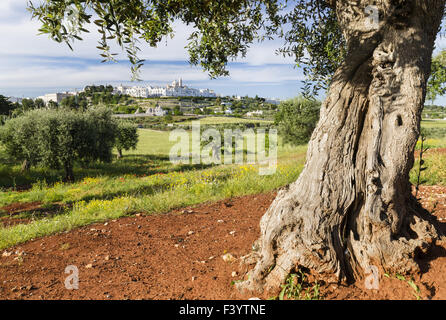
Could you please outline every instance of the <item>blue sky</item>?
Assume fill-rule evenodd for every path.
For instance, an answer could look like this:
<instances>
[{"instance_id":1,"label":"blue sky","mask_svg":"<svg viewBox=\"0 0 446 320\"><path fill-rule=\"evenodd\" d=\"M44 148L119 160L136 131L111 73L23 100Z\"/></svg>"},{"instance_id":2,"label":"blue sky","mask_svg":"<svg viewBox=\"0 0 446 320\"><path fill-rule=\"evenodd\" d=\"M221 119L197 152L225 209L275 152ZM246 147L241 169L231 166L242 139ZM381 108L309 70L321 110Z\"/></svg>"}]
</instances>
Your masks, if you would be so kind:
<instances>
[{"instance_id":1,"label":"blue sky","mask_svg":"<svg viewBox=\"0 0 446 320\"><path fill-rule=\"evenodd\" d=\"M30 15L26 10L26 0L0 0L0 38L2 42L0 49L0 93L7 96L32 97L52 92L79 89L89 84L129 84L130 70L124 55L119 56L119 63L102 63L97 48L97 35L93 32L84 36L84 41L75 43L73 52L65 45L55 43L45 35L37 35L39 23L30 19ZM193 30L185 25L177 24L175 37L155 48L140 45L142 49L141 57L147 60L142 69L143 84L164 85L181 76L186 85L201 88L210 88L223 95L245 95L284 99L300 94L303 78L302 71L295 67L292 58L284 58L274 53L281 46L281 40L253 44L246 58L237 60L229 65L230 76L214 80L210 80L207 74L196 67L191 66L187 63L188 57L185 47L188 34ZM437 48L446 47L446 39L438 39ZM436 102L446 104L446 99L441 98ZM114 48L113 52L120 53L120 48Z\"/></svg>"},{"instance_id":2,"label":"blue sky","mask_svg":"<svg viewBox=\"0 0 446 320\"><path fill-rule=\"evenodd\" d=\"M51 92L79 89L89 84L130 84L130 70L125 55L119 55L119 63L102 63L97 47L97 35L94 31L84 36L84 41L75 43L73 52L66 45L54 43L45 35L37 35L39 23L30 19L30 15L26 10L26 0L0 0L0 37L2 41L0 48L0 94L21 97L32 97ZM142 51L140 56L147 60L142 69L142 78L146 84L164 85L182 76L184 83L193 87L212 89L223 95L256 95L272 98L287 98L299 95L302 77L301 71L295 68L292 59L275 55L275 50L281 46L281 41L272 41L253 45L247 57L230 64L229 69L231 76L212 80L199 68L188 64L188 56L185 47L188 35L193 29L178 23L174 38L162 43L157 49L141 45ZM113 52L120 53L120 48L114 48Z\"/></svg>"}]
</instances>

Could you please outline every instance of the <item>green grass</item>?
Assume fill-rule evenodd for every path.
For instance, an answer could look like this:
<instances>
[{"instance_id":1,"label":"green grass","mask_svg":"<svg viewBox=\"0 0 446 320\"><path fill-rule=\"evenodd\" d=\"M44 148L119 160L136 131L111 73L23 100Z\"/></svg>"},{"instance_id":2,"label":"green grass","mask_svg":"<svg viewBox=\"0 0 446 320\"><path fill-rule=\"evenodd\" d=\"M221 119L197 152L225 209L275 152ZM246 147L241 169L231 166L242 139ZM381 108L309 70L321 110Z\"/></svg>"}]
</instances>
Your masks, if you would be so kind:
<instances>
[{"instance_id":1,"label":"green grass","mask_svg":"<svg viewBox=\"0 0 446 320\"><path fill-rule=\"evenodd\" d=\"M48 215L25 212L13 217L33 218L32 223L0 228L0 249L24 242L31 239L67 230L95 222L113 219L136 212L143 212L148 214L167 212L175 208L242 195L261 193L273 190L296 180L302 169L305 158L306 146L295 147L287 146L280 146L278 151L279 163L275 174L267 176L260 176L257 165L222 165L216 166L194 165L172 165L168 157L169 150L174 143L169 141L169 133L142 129L137 149L123 153L125 157L110 164L95 164L85 168L75 167L75 175L77 179L75 183L61 183L62 171L34 168L24 174L20 173L20 165L6 164L0 166L0 181L5 188L0 194L0 207L15 203L41 202L44 209L48 208ZM12 179L19 185L24 182L31 187L21 191L14 191L11 184ZM0 217L9 213L0 211Z\"/></svg>"},{"instance_id":2,"label":"green grass","mask_svg":"<svg viewBox=\"0 0 446 320\"><path fill-rule=\"evenodd\" d=\"M176 142L169 142L169 132L165 131L158 131L147 129L139 129L139 140L138 145L136 150L124 151L123 154L142 155L159 155L168 156L171 148Z\"/></svg>"},{"instance_id":3,"label":"green grass","mask_svg":"<svg viewBox=\"0 0 446 320\"><path fill-rule=\"evenodd\" d=\"M446 148L446 138L428 138L424 143L424 148L430 148L423 154L424 165L427 169L421 172L421 184L426 185L437 185L446 186L446 153L436 151L435 149L439 149ZM419 168L419 158L418 153L415 158L415 163L410 173L410 180L412 184L416 185ZM421 140L419 140L416 147L416 150L419 151L421 146Z\"/></svg>"},{"instance_id":4,"label":"green grass","mask_svg":"<svg viewBox=\"0 0 446 320\"><path fill-rule=\"evenodd\" d=\"M164 131L157 131L145 129L139 129L139 142L136 150L123 151L124 158L110 163L95 163L86 168L82 168L77 165L74 169L74 174L77 179L82 179L88 177L96 177L104 175L114 177L126 174L148 175L160 172L166 172L169 168L168 158L170 147L176 143L169 141L169 133ZM63 171L38 167L31 168L28 172L22 173L19 165L6 158L0 148L0 188L7 189L18 187L29 187L34 184L44 182L50 185L62 181L64 175Z\"/></svg>"},{"instance_id":5,"label":"green grass","mask_svg":"<svg viewBox=\"0 0 446 320\"><path fill-rule=\"evenodd\" d=\"M0 158L3 163L0 167L0 184L5 189L0 194L0 207L18 202L23 203L38 201L51 212L58 208L57 212L47 216L37 215L37 219L28 224L22 224L11 227L0 227L0 250L35 238L71 229L88 224L117 218L137 212L142 212L147 214L168 212L172 209L237 196L267 192L283 186L296 180L303 167L307 147L280 146L278 152L278 167L275 174L267 176L259 176L257 165L225 165L215 166L173 165L169 162L168 153L174 142L169 142L169 132L163 132L141 129L138 149L123 153L125 157L110 164L95 164L85 168L75 167L76 183L61 183L62 171L34 168L23 175L20 171L20 166L12 163L0 153ZM425 158L427 170L422 173L423 183L446 185L446 155L432 152L427 152ZM433 148L445 146L445 139L429 139L426 143ZM13 186L27 185L31 188L18 192L12 188ZM21 218L34 216L34 212L26 212L16 216ZM411 182L416 181L416 165L411 174ZM0 216L8 214L0 211Z\"/></svg>"},{"instance_id":6,"label":"green grass","mask_svg":"<svg viewBox=\"0 0 446 320\"><path fill-rule=\"evenodd\" d=\"M322 298L320 291L320 285L317 281L313 284L307 281L307 275L303 270L298 270L298 272L289 274L284 284L281 285L282 289L279 295L276 297L271 298L271 300L282 300L286 299L291 300L321 300Z\"/></svg>"},{"instance_id":7,"label":"green grass","mask_svg":"<svg viewBox=\"0 0 446 320\"><path fill-rule=\"evenodd\" d=\"M422 134L426 137L430 139L441 139L443 142L443 146L446 145L446 120L423 120L421 124L422 130Z\"/></svg>"},{"instance_id":8,"label":"green grass","mask_svg":"<svg viewBox=\"0 0 446 320\"><path fill-rule=\"evenodd\" d=\"M421 172L421 185L437 185L446 186L446 153L435 153L434 151L428 152L423 157L424 165L427 169ZM419 159L417 159L413 168L410 173L410 179L411 183L415 185L417 182L418 169L419 163Z\"/></svg>"},{"instance_id":9,"label":"green grass","mask_svg":"<svg viewBox=\"0 0 446 320\"><path fill-rule=\"evenodd\" d=\"M102 176L115 177L128 174L145 175L155 174L160 172L165 173L172 170L169 160L169 152L172 146L178 142L169 140L169 131L158 131L147 129L139 129L139 141L136 150L123 151L124 158L116 160L111 163L96 163L92 164L86 168L82 168L77 165L74 169L74 175L79 180L89 177L100 177ZM33 167L29 171L22 173L20 166L4 156L4 154L0 148L0 190L6 191L18 187L30 187L35 184L44 183L50 185L62 181L64 175L64 171L38 167ZM277 152L281 155L297 152L306 153L305 147L299 147L281 146ZM194 170L204 166L190 166L184 165L179 170Z\"/></svg>"},{"instance_id":10,"label":"green grass","mask_svg":"<svg viewBox=\"0 0 446 320\"><path fill-rule=\"evenodd\" d=\"M422 128L446 128L446 120L422 120L421 124Z\"/></svg>"},{"instance_id":11,"label":"green grass","mask_svg":"<svg viewBox=\"0 0 446 320\"><path fill-rule=\"evenodd\" d=\"M88 178L74 184L66 184L58 183L51 187L43 186L35 186L32 190L20 193L14 192L9 192L2 194L1 203L40 201L48 204L57 203L68 203L72 205L60 214L38 220L29 224L22 224L7 228L0 228L0 250L8 247L38 237L70 229L91 223L121 217L135 212L154 213L162 213L176 208L243 195L261 193L276 189L291 182L296 180L303 167L304 155L296 157L288 157L279 165L275 174L267 176L258 175L258 167L249 165L235 166L222 166L192 171L173 171L167 174L158 174L144 177L132 176L126 176L118 178Z\"/></svg>"}]
</instances>

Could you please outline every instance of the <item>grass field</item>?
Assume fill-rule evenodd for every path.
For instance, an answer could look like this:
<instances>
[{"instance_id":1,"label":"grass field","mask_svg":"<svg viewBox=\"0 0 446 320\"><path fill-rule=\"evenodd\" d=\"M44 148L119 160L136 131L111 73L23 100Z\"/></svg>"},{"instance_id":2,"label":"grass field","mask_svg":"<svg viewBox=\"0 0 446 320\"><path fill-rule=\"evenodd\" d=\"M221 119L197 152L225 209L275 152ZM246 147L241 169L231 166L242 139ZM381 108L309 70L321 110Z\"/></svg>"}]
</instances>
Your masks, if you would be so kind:
<instances>
[{"instance_id":1,"label":"grass field","mask_svg":"<svg viewBox=\"0 0 446 320\"><path fill-rule=\"evenodd\" d=\"M174 165L170 163L168 156L171 147L175 142L169 142L169 132L141 129L138 149L124 152L124 158L117 160L110 164L96 164L87 168L75 167L75 175L78 180L74 183L62 183L62 171L34 168L24 174L20 172L20 166L11 162L0 152L0 185L4 188L0 195L0 207L20 203L39 202L43 212L37 213L33 210L15 215L9 218L29 219L29 223L16 225L11 227L0 227L0 249L5 248L38 237L70 229L90 223L112 219L137 212L152 213L164 213L176 208L237 196L266 192L283 186L296 180L303 168L307 146L279 146L278 155L278 166L275 175L259 176L258 165L223 165L215 166L193 165ZM422 172L422 181L426 184L435 184L446 185L446 153L428 152L424 158L428 169ZM446 141L442 139L429 139L426 143L432 148L446 147ZM417 163L411 173L411 181L415 183L417 174ZM211 118L207 121L224 121L220 118ZM9 216L6 211L0 212L0 217ZM28 187L20 191L14 189L20 186Z\"/></svg>"},{"instance_id":2,"label":"grass field","mask_svg":"<svg viewBox=\"0 0 446 320\"><path fill-rule=\"evenodd\" d=\"M422 127L427 128L446 128L446 120L422 120L421 125Z\"/></svg>"},{"instance_id":3,"label":"grass field","mask_svg":"<svg viewBox=\"0 0 446 320\"><path fill-rule=\"evenodd\" d=\"M172 165L167 157L171 146L174 142L169 142L169 133L142 129L137 150L124 153L124 158L115 161L111 164L97 164L85 169L77 167L75 171L77 183L61 183L62 171L33 168L26 174L21 174L19 165L1 165L1 181L6 189L0 195L0 207L20 203L40 202L46 214L37 214L32 211L15 215L14 218L31 219L31 223L0 229L0 249L41 236L73 228L94 222L112 219L135 212L158 213L166 212L175 208L237 196L266 192L280 187L296 180L304 165L306 147L280 146L277 171L274 175L259 176L258 165L225 165L215 166L193 165ZM11 189L11 181L25 181L30 188L20 192ZM6 216L7 212L0 212L0 216Z\"/></svg>"},{"instance_id":4,"label":"grass field","mask_svg":"<svg viewBox=\"0 0 446 320\"><path fill-rule=\"evenodd\" d=\"M163 131L158 131L147 129L139 129L139 141L138 146L136 150L124 151L124 155L128 154L139 155L157 155L168 156L171 148L176 142L169 142L169 132Z\"/></svg>"}]
</instances>

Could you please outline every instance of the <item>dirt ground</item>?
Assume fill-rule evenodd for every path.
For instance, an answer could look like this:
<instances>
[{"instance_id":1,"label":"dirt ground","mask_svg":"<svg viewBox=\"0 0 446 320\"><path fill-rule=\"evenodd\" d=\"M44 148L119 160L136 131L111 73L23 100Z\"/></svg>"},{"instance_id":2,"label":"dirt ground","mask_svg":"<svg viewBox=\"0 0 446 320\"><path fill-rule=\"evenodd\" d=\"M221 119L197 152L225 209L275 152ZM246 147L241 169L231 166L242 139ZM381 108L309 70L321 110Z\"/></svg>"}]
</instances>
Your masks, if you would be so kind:
<instances>
[{"instance_id":1,"label":"dirt ground","mask_svg":"<svg viewBox=\"0 0 446 320\"><path fill-rule=\"evenodd\" d=\"M243 272L237 259L250 251L252 243L259 236L259 220L275 197L275 193L242 197L180 210L163 215L137 215L88 226L63 233L38 239L6 250L0 254L0 299L244 299L253 297L239 294L231 283L242 278ZM393 276L379 275L379 290L368 290L361 281L349 286L323 284L320 289L323 299L416 299L415 292L407 281L400 280ZM418 295L423 299L446 299L446 247L437 247L420 261L422 272L413 276L421 291ZM421 187L422 204L437 216L446 232L446 187ZM65 288L65 280L71 273L65 273L66 266L77 266L79 273L79 289L69 290ZM221 257L229 252L234 257L234 261L226 261ZM266 299L272 296L259 296Z\"/></svg>"}]
</instances>

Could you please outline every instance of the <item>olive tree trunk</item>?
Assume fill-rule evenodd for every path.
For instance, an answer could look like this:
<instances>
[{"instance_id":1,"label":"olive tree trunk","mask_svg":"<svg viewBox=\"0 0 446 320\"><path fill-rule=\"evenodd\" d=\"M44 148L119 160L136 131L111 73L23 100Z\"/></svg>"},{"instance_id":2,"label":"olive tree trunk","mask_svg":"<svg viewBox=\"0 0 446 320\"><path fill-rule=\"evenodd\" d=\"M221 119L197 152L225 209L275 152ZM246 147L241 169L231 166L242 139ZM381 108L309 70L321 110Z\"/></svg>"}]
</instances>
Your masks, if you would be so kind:
<instances>
[{"instance_id":1,"label":"olive tree trunk","mask_svg":"<svg viewBox=\"0 0 446 320\"><path fill-rule=\"evenodd\" d=\"M64 163L65 174L65 178L64 181L67 182L74 182L75 178L74 176L73 165L70 161L68 161Z\"/></svg>"},{"instance_id":2,"label":"olive tree trunk","mask_svg":"<svg viewBox=\"0 0 446 320\"><path fill-rule=\"evenodd\" d=\"M379 10L379 26L373 26L367 16L367 1L332 1L348 46L346 61L336 72L321 111L321 117L310 141L305 168L297 181L280 191L271 206L261 220L261 235L250 256L256 263L244 282L238 284L239 289L258 290L277 289L295 267L311 268L329 281L341 281L361 278L373 265L382 270L406 273L417 270L418 266L414 259L419 250L426 252L439 236L439 232L423 214L422 209L412 195L409 174L414 162L414 151L420 131L420 123L434 43L443 14L445 1L420 1L384 0L376 2Z\"/></svg>"},{"instance_id":3,"label":"olive tree trunk","mask_svg":"<svg viewBox=\"0 0 446 320\"><path fill-rule=\"evenodd\" d=\"M25 172L29 170L30 168L30 163L26 158L22 163L21 168L21 172Z\"/></svg>"}]
</instances>

